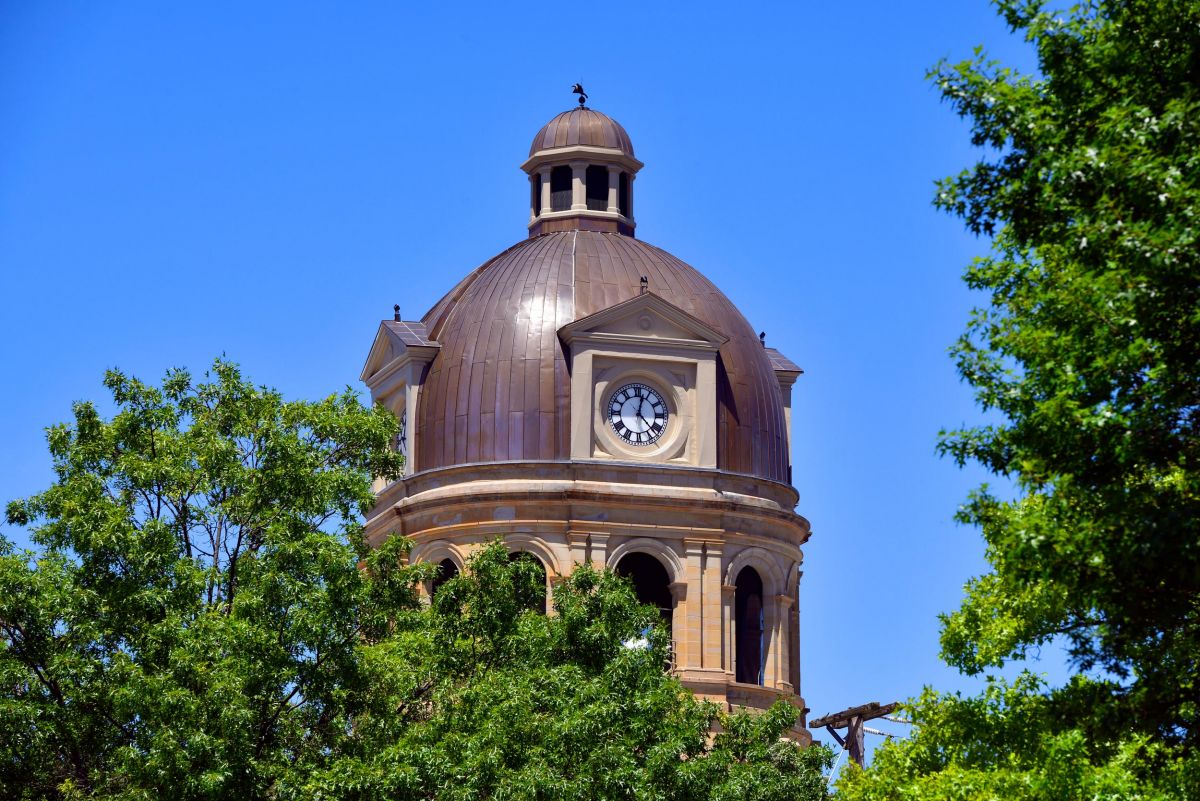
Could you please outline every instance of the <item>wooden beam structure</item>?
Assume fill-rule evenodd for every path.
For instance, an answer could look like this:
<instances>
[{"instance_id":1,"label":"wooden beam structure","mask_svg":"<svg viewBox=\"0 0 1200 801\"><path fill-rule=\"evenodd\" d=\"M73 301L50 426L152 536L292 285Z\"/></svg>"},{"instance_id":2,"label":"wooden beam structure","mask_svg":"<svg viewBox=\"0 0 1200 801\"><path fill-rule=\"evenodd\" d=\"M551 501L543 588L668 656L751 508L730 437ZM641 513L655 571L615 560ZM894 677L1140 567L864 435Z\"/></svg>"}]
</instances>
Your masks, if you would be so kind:
<instances>
[{"instance_id":1,"label":"wooden beam structure","mask_svg":"<svg viewBox=\"0 0 1200 801\"><path fill-rule=\"evenodd\" d=\"M871 702L835 713L829 714L810 722L809 727L813 729L825 727L838 743L849 751L850 758L862 766L865 760L864 725L867 721L887 716L897 708L898 702L883 704ZM841 737L835 729L847 728L846 738Z\"/></svg>"}]
</instances>

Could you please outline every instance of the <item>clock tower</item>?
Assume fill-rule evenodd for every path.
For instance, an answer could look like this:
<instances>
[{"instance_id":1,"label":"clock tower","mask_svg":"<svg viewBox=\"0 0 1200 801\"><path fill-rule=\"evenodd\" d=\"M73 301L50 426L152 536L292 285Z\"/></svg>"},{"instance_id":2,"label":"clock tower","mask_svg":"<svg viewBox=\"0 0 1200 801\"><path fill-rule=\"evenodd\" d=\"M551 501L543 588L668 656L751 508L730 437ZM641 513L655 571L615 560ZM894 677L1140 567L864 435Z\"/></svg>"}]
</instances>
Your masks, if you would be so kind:
<instances>
[{"instance_id":1,"label":"clock tower","mask_svg":"<svg viewBox=\"0 0 1200 801\"><path fill-rule=\"evenodd\" d=\"M376 544L397 533L414 539L411 560L439 563L445 576L460 570L472 551L499 537L513 553L529 554L544 568L548 599L558 581L581 563L610 568L631 578L640 599L661 609L672 638L673 670L694 693L732 707L766 708L781 697L804 709L800 691L798 594L803 545L811 527L795 510L799 496L791 484L791 391L801 370L779 352L765 346L735 306L697 270L635 236L634 181L642 167L625 128L598 111L582 107L558 114L537 133L522 168L530 180L529 236L467 274L419 320L387 319L380 325L362 374L375 402L386 404L403 422L404 477L378 489L378 501L367 521L367 539ZM808 743L802 715L793 736Z\"/></svg>"}]
</instances>

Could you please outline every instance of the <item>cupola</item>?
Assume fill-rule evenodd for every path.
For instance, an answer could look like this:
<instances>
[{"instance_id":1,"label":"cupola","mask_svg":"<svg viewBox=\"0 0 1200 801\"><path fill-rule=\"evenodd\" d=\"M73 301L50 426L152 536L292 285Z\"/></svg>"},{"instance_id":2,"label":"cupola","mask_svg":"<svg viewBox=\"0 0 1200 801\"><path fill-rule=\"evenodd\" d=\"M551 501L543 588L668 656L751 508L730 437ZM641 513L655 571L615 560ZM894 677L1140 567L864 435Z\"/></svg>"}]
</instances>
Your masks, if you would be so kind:
<instances>
[{"instance_id":1,"label":"cupola","mask_svg":"<svg viewBox=\"0 0 1200 801\"><path fill-rule=\"evenodd\" d=\"M630 137L621 125L603 113L585 106L581 105L554 117L535 135L528 159L520 166L529 176L531 191L529 233L531 237L554 232L577 230L617 233L633 237L636 225L633 214L633 182L643 163L636 159Z\"/></svg>"}]
</instances>

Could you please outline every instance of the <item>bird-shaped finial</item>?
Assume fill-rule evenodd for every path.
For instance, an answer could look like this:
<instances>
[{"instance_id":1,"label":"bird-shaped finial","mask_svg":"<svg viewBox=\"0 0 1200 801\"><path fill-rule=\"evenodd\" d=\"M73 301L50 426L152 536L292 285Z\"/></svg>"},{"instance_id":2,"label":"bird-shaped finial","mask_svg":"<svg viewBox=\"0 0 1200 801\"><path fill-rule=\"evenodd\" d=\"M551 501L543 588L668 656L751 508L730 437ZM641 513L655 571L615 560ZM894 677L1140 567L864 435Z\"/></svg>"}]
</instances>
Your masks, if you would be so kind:
<instances>
[{"instance_id":1,"label":"bird-shaped finial","mask_svg":"<svg viewBox=\"0 0 1200 801\"><path fill-rule=\"evenodd\" d=\"M588 97L581 83L575 83L573 86L571 91L575 94L579 94L580 96L578 101L581 107L585 107L585 103Z\"/></svg>"}]
</instances>

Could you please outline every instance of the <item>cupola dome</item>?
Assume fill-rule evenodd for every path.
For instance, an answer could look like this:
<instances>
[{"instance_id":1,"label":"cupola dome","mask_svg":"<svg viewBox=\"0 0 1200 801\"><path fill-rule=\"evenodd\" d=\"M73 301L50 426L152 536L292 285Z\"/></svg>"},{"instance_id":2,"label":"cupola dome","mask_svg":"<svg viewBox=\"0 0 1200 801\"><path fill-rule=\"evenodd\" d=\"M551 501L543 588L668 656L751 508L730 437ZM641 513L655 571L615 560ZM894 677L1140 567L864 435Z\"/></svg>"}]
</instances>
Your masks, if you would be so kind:
<instances>
[{"instance_id":1,"label":"cupola dome","mask_svg":"<svg viewBox=\"0 0 1200 801\"><path fill-rule=\"evenodd\" d=\"M581 107L560 113L546 124L533 139L529 153L531 157L541 152L562 148L581 146L617 150L631 158L635 155L631 139L623 127L610 117L596 110Z\"/></svg>"}]
</instances>

